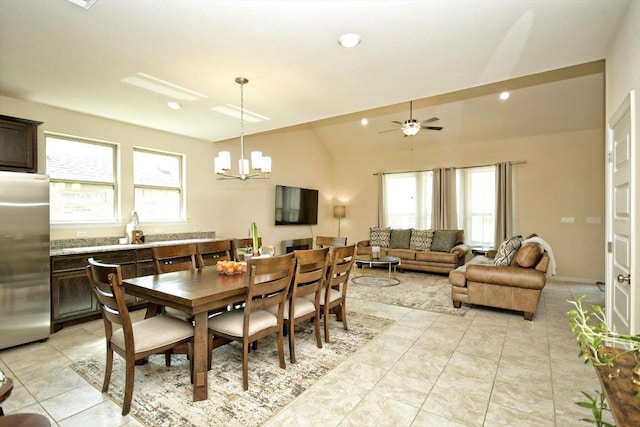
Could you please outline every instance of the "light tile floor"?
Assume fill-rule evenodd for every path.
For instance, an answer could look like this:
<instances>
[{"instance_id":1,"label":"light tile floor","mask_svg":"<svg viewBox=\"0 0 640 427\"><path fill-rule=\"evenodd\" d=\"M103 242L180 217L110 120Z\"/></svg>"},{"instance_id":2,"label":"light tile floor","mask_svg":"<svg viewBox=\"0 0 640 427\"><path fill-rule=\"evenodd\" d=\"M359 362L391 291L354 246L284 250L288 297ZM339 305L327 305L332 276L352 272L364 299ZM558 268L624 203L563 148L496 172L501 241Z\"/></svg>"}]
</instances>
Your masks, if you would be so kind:
<instances>
[{"instance_id":1,"label":"light tile floor","mask_svg":"<svg viewBox=\"0 0 640 427\"><path fill-rule=\"evenodd\" d=\"M577 358L578 348L572 339L566 316L569 305L566 301L588 293L587 304L604 304L604 293L595 286L550 281L545 288L538 310L532 322L527 321L518 313L479 307L470 309L464 317L459 317L357 300L348 300L348 309L396 320L386 331L331 372L268 421L265 426L553 426L584 426L580 419L591 415L574 403L583 400L580 390L591 393L600 388L594 369ZM47 415L55 426L141 426L131 415L121 417L121 408L85 381L69 368L71 362L89 356L104 357L104 332L101 320L59 330L46 342L30 344L0 351L0 368L16 382L13 394L3 405L5 412L35 412Z\"/></svg>"}]
</instances>

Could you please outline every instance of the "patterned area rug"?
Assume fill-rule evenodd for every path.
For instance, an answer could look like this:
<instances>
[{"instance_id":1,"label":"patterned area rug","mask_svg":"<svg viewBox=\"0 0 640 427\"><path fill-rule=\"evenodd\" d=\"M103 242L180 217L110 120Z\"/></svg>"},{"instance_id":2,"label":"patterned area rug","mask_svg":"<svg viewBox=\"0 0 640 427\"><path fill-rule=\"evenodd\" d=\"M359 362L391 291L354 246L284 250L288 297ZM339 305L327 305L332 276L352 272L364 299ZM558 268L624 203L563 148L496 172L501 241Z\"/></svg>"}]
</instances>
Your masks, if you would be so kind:
<instances>
[{"instance_id":1,"label":"patterned area rug","mask_svg":"<svg viewBox=\"0 0 640 427\"><path fill-rule=\"evenodd\" d=\"M459 309L454 308L451 299L451 286L448 281L448 276L416 272L395 273L394 277L400 281L399 285L387 286L388 270L381 268L370 268L366 267L362 269L354 267L349 285L347 289L347 298L351 298L370 301L435 312L459 316L464 316L469 308L464 305Z\"/></svg>"},{"instance_id":2,"label":"patterned area rug","mask_svg":"<svg viewBox=\"0 0 640 427\"><path fill-rule=\"evenodd\" d=\"M305 322L296 329L296 364L289 364L288 342L285 336L286 370L279 367L275 335L259 341L258 349L249 354L249 390L245 392L242 388L241 347L235 342L215 349L212 355L212 369L208 375L208 401L193 402L188 362L185 355L173 355L171 367L165 367L163 354L151 356L148 364L137 366L131 414L147 426L258 426L364 345L378 335L394 322L389 320L348 311L349 331L344 331L341 324L331 315L330 327L331 343L323 343L323 349L316 348L312 322ZM95 387L101 390L105 366L103 360L89 359L72 365L73 369ZM121 406L124 386L124 360L114 354L114 365L108 395Z\"/></svg>"}]
</instances>

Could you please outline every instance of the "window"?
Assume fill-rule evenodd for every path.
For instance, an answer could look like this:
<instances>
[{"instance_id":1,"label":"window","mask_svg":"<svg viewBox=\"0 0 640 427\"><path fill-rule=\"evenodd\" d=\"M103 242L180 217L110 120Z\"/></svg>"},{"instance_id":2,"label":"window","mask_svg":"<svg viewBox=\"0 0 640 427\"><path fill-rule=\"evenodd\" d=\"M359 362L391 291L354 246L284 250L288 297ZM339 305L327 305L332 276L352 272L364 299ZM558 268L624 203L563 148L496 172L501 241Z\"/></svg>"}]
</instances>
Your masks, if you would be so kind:
<instances>
[{"instance_id":1,"label":"window","mask_svg":"<svg viewBox=\"0 0 640 427\"><path fill-rule=\"evenodd\" d=\"M407 228L426 229L431 228L432 220L432 197L433 175L431 171L414 172L387 174L383 176L384 225L394 228Z\"/></svg>"},{"instance_id":2,"label":"window","mask_svg":"<svg viewBox=\"0 0 640 427\"><path fill-rule=\"evenodd\" d=\"M496 203L495 192L495 166L473 168L458 169L456 178L458 213L458 224L464 225L466 243L472 246L494 246L495 234Z\"/></svg>"},{"instance_id":3,"label":"window","mask_svg":"<svg viewBox=\"0 0 640 427\"><path fill-rule=\"evenodd\" d=\"M159 152L135 148L133 154L135 201L135 209L142 221L174 221L183 219L183 155Z\"/></svg>"},{"instance_id":4,"label":"window","mask_svg":"<svg viewBox=\"0 0 640 427\"><path fill-rule=\"evenodd\" d=\"M50 178L50 221L54 223L77 222L103 222L116 220L116 158L117 146L114 144L51 134L46 134L46 170Z\"/></svg>"}]
</instances>

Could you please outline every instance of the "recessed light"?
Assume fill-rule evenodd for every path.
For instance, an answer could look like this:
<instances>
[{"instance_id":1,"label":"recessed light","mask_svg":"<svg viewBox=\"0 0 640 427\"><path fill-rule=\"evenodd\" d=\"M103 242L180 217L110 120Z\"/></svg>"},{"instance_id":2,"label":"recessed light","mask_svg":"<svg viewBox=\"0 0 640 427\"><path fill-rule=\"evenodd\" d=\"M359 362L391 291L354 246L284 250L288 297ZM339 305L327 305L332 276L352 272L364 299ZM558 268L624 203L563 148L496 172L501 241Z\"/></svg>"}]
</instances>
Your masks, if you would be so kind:
<instances>
[{"instance_id":1,"label":"recessed light","mask_svg":"<svg viewBox=\"0 0 640 427\"><path fill-rule=\"evenodd\" d=\"M174 110L178 110L182 108L182 104L172 101L168 101L167 104L169 108Z\"/></svg>"},{"instance_id":2,"label":"recessed light","mask_svg":"<svg viewBox=\"0 0 640 427\"><path fill-rule=\"evenodd\" d=\"M500 99L502 100L506 100L510 97L510 93L506 91L505 91L500 94Z\"/></svg>"},{"instance_id":3,"label":"recessed light","mask_svg":"<svg viewBox=\"0 0 640 427\"><path fill-rule=\"evenodd\" d=\"M353 33L348 33L340 36L338 42L342 47L347 48L352 48L360 44L361 40L361 39L360 35Z\"/></svg>"},{"instance_id":4,"label":"recessed light","mask_svg":"<svg viewBox=\"0 0 640 427\"><path fill-rule=\"evenodd\" d=\"M366 118L362 118L364 119L361 119L361 124L362 126L366 126L368 124L368 120Z\"/></svg>"}]
</instances>

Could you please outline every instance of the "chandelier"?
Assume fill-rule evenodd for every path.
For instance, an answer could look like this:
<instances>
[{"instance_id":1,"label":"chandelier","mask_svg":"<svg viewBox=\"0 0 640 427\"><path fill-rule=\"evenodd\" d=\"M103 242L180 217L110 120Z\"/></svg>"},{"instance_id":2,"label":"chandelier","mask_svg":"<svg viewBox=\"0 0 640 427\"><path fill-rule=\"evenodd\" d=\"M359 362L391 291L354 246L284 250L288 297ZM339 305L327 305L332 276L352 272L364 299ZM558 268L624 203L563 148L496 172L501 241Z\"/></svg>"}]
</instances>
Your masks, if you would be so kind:
<instances>
[{"instance_id":1,"label":"chandelier","mask_svg":"<svg viewBox=\"0 0 640 427\"><path fill-rule=\"evenodd\" d=\"M220 151L214 161L215 171L218 179L238 179L242 180L253 179L267 179L271 170L271 157L263 157L261 151L255 151L251 152L251 169L249 163L249 159L245 159L244 154L244 103L243 86L249 82L245 77L237 77L234 81L240 85L241 100L240 111L240 146L239 173L235 174L231 173L231 156L229 151Z\"/></svg>"}]
</instances>

